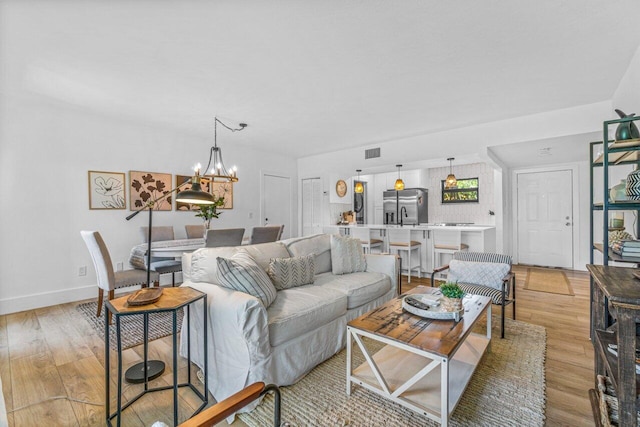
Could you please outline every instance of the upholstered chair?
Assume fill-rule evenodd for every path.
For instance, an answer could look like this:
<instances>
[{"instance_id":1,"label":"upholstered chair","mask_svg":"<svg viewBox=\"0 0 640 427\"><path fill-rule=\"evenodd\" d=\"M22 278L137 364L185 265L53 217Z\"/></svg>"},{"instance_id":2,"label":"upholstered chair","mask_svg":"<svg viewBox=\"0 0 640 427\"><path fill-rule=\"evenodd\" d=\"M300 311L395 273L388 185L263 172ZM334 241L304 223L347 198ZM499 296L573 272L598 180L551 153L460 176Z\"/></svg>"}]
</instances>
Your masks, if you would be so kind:
<instances>
[{"instance_id":1,"label":"upholstered chair","mask_svg":"<svg viewBox=\"0 0 640 427\"><path fill-rule=\"evenodd\" d=\"M501 338L504 338L505 306L509 304L513 304L512 315L514 320L516 316L516 299L515 274L512 270L512 261L510 256L500 254L459 251L453 254L453 258L449 264L435 269L431 276L431 285L433 287L436 273L448 270L447 281L456 282L465 293L486 296L490 298L493 304L500 305L502 309L501 314Z\"/></svg>"},{"instance_id":2,"label":"upholstered chair","mask_svg":"<svg viewBox=\"0 0 640 427\"><path fill-rule=\"evenodd\" d=\"M265 243L277 241L280 237L282 235L283 225L273 225L271 226L257 227L253 227L252 230L249 244Z\"/></svg>"},{"instance_id":3,"label":"upholstered chair","mask_svg":"<svg viewBox=\"0 0 640 427\"><path fill-rule=\"evenodd\" d=\"M245 230L244 228L234 228L230 229L211 229L207 230L205 242L205 247L218 247L239 246L241 245Z\"/></svg>"},{"instance_id":4,"label":"upholstered chair","mask_svg":"<svg viewBox=\"0 0 640 427\"><path fill-rule=\"evenodd\" d=\"M150 269L160 274L172 274L172 286L175 286L175 274L182 271L182 262L173 258L156 257L152 257L151 262ZM152 234L151 241L154 242L171 240L175 240L173 226L154 226L152 229ZM145 226L139 228L144 243L148 243L148 233L149 227Z\"/></svg>"},{"instance_id":5,"label":"upholstered chair","mask_svg":"<svg viewBox=\"0 0 640 427\"><path fill-rule=\"evenodd\" d=\"M114 291L119 288L139 285L143 287L147 286L146 280L147 278L146 271L137 269L118 271L114 271L112 261L106 245L99 232L95 231L81 231L81 235L89 251L93 261L96 273L99 288L98 293L98 298L97 317L100 317L104 298L104 292L108 291L108 300L114 299ZM159 286L159 273L152 271L150 277L155 286ZM111 316L109 316L109 323L111 320Z\"/></svg>"},{"instance_id":6,"label":"upholstered chair","mask_svg":"<svg viewBox=\"0 0 640 427\"><path fill-rule=\"evenodd\" d=\"M185 227L186 235L188 239L203 238L204 236L205 229L203 224L199 224L197 225L185 225Z\"/></svg>"}]
</instances>

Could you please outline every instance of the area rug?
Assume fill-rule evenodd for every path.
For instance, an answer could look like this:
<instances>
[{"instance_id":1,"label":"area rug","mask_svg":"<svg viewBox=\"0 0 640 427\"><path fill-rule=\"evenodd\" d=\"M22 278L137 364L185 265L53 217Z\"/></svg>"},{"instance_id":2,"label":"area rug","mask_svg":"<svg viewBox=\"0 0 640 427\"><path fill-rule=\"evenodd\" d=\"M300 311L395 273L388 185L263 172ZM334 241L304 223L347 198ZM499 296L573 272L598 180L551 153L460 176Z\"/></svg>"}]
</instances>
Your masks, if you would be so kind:
<instances>
[{"instance_id":1,"label":"area rug","mask_svg":"<svg viewBox=\"0 0 640 427\"><path fill-rule=\"evenodd\" d=\"M131 316L121 316L121 332L122 348L125 349L139 345L143 343L143 315L133 315ZM164 337L172 334L172 312L162 312L149 314L149 341ZM96 317L97 307L97 301L78 304L76 309L88 322L101 337L104 337L104 319L105 307L103 307L101 317ZM113 320L110 329L110 348L117 350L115 324L115 320ZM183 317L183 312L180 308L177 313L177 331L180 331Z\"/></svg>"},{"instance_id":2,"label":"area rug","mask_svg":"<svg viewBox=\"0 0 640 427\"><path fill-rule=\"evenodd\" d=\"M546 331L543 327L506 319L505 339L499 339L499 317L493 316L493 335L490 352L485 354L450 420L451 426L543 426L545 418L545 373ZM281 388L282 398L282 420L294 426L437 426L437 423L357 385L353 385L351 397L346 395L346 349L342 351L314 369L299 382L291 386ZM270 394L253 412L238 415L249 427L271 425L273 414L273 398ZM365 361L358 350L354 354L355 366Z\"/></svg>"},{"instance_id":3,"label":"area rug","mask_svg":"<svg viewBox=\"0 0 640 427\"><path fill-rule=\"evenodd\" d=\"M524 288L528 290L542 292L567 295L574 295L570 282L563 271L558 270L535 268L528 268L526 280Z\"/></svg>"}]
</instances>

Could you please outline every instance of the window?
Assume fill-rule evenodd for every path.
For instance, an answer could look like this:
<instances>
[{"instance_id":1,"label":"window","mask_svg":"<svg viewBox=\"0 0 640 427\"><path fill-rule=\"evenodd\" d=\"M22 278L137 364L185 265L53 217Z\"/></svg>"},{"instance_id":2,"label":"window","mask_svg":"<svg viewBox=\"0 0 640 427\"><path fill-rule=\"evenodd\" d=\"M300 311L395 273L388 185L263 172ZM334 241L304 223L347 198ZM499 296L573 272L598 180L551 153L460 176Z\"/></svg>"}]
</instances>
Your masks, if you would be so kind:
<instances>
[{"instance_id":1,"label":"window","mask_svg":"<svg viewBox=\"0 0 640 427\"><path fill-rule=\"evenodd\" d=\"M442 203L475 203L479 202L479 181L477 177L475 178L469 178L457 179L457 188L445 189L445 180L441 180L442 198Z\"/></svg>"}]
</instances>

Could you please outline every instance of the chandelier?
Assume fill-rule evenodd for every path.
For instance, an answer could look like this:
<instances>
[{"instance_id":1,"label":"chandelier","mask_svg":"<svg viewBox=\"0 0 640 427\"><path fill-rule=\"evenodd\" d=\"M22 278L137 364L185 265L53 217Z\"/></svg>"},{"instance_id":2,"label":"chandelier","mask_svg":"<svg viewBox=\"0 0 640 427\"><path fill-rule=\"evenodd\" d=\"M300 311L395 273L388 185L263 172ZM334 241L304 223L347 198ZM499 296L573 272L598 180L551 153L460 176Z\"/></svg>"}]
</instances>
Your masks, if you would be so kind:
<instances>
[{"instance_id":1,"label":"chandelier","mask_svg":"<svg viewBox=\"0 0 640 427\"><path fill-rule=\"evenodd\" d=\"M450 172L448 176L446 177L445 182L444 188L447 189L457 188L457 180L455 176L452 171L452 162L455 158L452 157L447 159L450 163Z\"/></svg>"},{"instance_id":2,"label":"chandelier","mask_svg":"<svg viewBox=\"0 0 640 427\"><path fill-rule=\"evenodd\" d=\"M210 150L210 155L208 163L204 170L204 174L203 176L214 182L238 182L237 172L237 168L234 164L229 170L225 167L222 155L222 150L217 145L217 124L219 123L227 129L233 132L240 131L247 127L247 124L243 123L239 123L239 128L233 128L227 125L215 117L214 120L214 145Z\"/></svg>"}]
</instances>

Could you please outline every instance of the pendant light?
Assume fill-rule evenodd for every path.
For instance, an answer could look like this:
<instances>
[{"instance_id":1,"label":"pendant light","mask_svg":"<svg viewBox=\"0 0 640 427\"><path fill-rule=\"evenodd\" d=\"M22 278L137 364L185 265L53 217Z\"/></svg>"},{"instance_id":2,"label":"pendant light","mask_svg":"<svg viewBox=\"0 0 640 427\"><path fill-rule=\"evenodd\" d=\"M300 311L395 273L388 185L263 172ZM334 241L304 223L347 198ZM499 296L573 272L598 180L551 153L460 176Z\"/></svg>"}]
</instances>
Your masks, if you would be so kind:
<instances>
[{"instance_id":1,"label":"pendant light","mask_svg":"<svg viewBox=\"0 0 640 427\"><path fill-rule=\"evenodd\" d=\"M444 184L445 189L450 189L457 188L457 180L455 176L452 171L452 162L455 158L452 157L447 159L450 163L450 172L445 181L445 186Z\"/></svg>"},{"instance_id":2,"label":"pendant light","mask_svg":"<svg viewBox=\"0 0 640 427\"><path fill-rule=\"evenodd\" d=\"M222 159L222 150L217 145L217 127L218 123L227 129L233 132L241 131L247 127L247 124L243 123L239 123L239 128L232 128L221 121L216 117L214 117L214 145L210 150L210 155L208 163L204 171L204 176L214 182L236 182L238 181L236 165L231 168L232 169L227 170ZM209 169L213 164L213 168Z\"/></svg>"},{"instance_id":3,"label":"pendant light","mask_svg":"<svg viewBox=\"0 0 640 427\"><path fill-rule=\"evenodd\" d=\"M362 171L361 169L357 169L356 171L358 175L357 174L357 179L354 188L354 192L357 193L363 193L364 191L364 187L361 181L360 180L360 172Z\"/></svg>"},{"instance_id":4,"label":"pendant light","mask_svg":"<svg viewBox=\"0 0 640 427\"><path fill-rule=\"evenodd\" d=\"M398 169L398 177L396 181L395 180L394 189L397 191L404 190L405 186L404 182L403 181L400 177L400 169L402 166L402 164L397 164L396 166Z\"/></svg>"}]
</instances>

